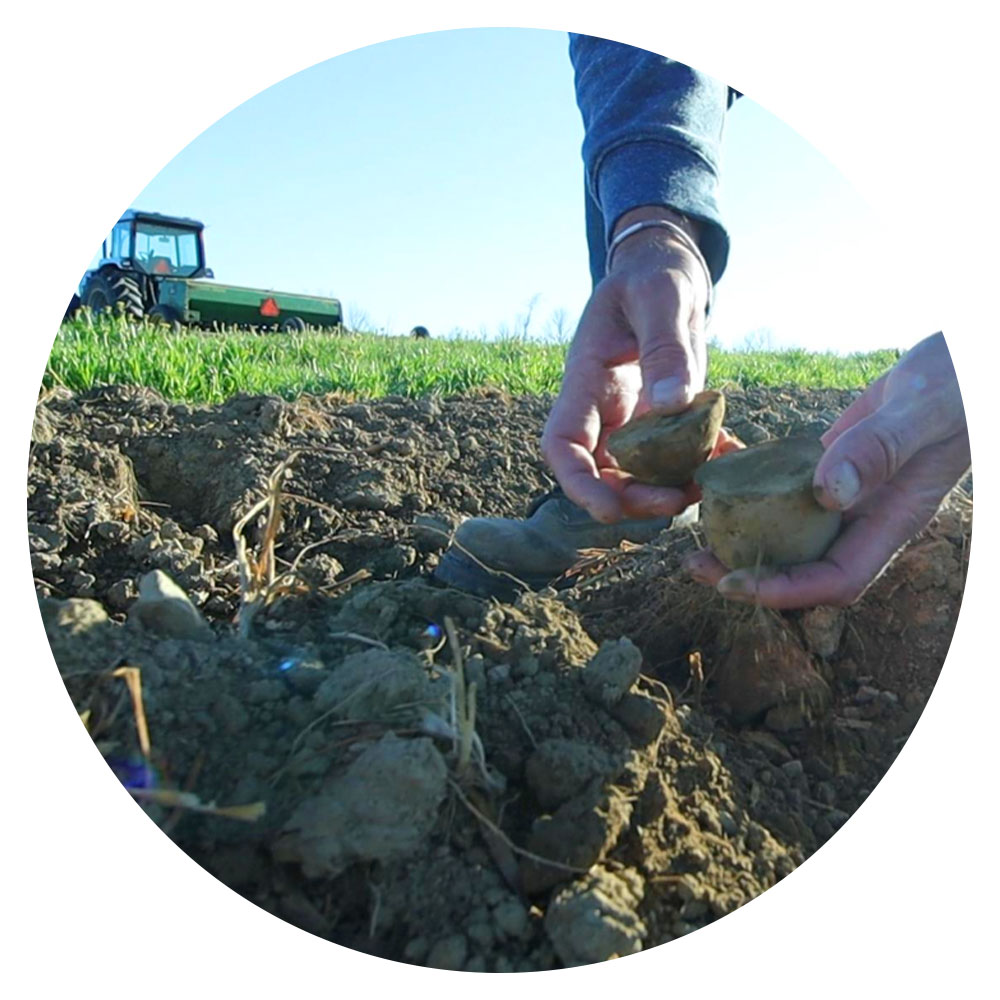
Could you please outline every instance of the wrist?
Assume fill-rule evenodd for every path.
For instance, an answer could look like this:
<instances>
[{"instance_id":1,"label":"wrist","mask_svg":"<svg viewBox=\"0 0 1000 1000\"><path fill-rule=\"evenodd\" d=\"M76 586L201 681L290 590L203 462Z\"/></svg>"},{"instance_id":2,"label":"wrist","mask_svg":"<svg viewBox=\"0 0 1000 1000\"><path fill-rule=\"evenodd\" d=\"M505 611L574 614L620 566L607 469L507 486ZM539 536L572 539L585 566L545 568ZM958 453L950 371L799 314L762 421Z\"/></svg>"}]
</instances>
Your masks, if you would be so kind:
<instances>
[{"instance_id":1,"label":"wrist","mask_svg":"<svg viewBox=\"0 0 1000 1000\"><path fill-rule=\"evenodd\" d=\"M661 219L670 222L678 226L699 246L703 228L700 222L680 212L663 205L647 205L637 207L626 212L617 220L610 235L611 240L624 230L638 222Z\"/></svg>"},{"instance_id":2,"label":"wrist","mask_svg":"<svg viewBox=\"0 0 1000 1000\"><path fill-rule=\"evenodd\" d=\"M629 222L627 212L615 227L608 245L604 269L607 276L612 274L616 257L621 252L625 269L631 269L638 261L640 267L648 266L650 260L687 259L693 262L704 278L704 288L706 299L706 313L710 310L713 287L712 275L695 237L678 222L665 217L664 211L685 221L683 216L668 209L650 213L637 210L634 215L644 216Z\"/></svg>"}]
</instances>

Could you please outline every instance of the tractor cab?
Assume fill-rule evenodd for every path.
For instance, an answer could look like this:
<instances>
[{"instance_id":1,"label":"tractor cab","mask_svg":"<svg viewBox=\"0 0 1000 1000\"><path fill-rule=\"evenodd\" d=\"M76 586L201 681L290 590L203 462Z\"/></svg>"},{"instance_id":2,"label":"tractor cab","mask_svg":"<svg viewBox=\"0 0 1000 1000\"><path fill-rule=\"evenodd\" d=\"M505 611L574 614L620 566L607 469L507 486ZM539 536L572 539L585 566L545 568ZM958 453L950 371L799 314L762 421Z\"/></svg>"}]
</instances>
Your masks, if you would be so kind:
<instances>
[{"instance_id":1,"label":"tractor cab","mask_svg":"<svg viewBox=\"0 0 1000 1000\"><path fill-rule=\"evenodd\" d=\"M135 270L152 277L172 277L185 278L212 277L211 271L205 268L204 245L202 236L203 224L195 220L130 210L123 215L103 244L101 261L99 267L110 264L127 271Z\"/></svg>"}]
</instances>

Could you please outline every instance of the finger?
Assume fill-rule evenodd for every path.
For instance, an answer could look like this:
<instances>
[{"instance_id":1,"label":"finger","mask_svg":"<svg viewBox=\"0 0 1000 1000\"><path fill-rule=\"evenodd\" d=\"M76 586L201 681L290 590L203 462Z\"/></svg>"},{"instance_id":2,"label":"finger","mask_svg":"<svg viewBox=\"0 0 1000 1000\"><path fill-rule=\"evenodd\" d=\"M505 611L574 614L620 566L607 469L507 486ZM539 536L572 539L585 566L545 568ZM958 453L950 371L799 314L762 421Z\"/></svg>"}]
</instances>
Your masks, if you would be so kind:
<instances>
[{"instance_id":1,"label":"finger","mask_svg":"<svg viewBox=\"0 0 1000 1000\"><path fill-rule=\"evenodd\" d=\"M691 314L690 304L682 300L678 284L663 272L637 280L629 287L625 304L625 310L638 345L640 366L650 406L665 413L679 412L687 408L704 381L692 348L689 319Z\"/></svg>"},{"instance_id":2,"label":"finger","mask_svg":"<svg viewBox=\"0 0 1000 1000\"><path fill-rule=\"evenodd\" d=\"M787 610L825 605L849 604L838 597L846 588L842 568L827 562L818 562L794 567L781 572L738 570L724 576L716 585L718 592L727 599L774 609Z\"/></svg>"},{"instance_id":3,"label":"finger","mask_svg":"<svg viewBox=\"0 0 1000 1000\"><path fill-rule=\"evenodd\" d=\"M687 556L683 561L684 568L696 582L712 586L716 586L722 578L728 574L729 570L723 563L719 561L709 549L700 549Z\"/></svg>"},{"instance_id":4,"label":"finger","mask_svg":"<svg viewBox=\"0 0 1000 1000\"><path fill-rule=\"evenodd\" d=\"M680 489L651 486L633 481L624 482L619 496L624 514L629 517L636 518L671 517L678 515L690 504L691 500L685 491Z\"/></svg>"},{"instance_id":5,"label":"finger","mask_svg":"<svg viewBox=\"0 0 1000 1000\"><path fill-rule=\"evenodd\" d=\"M615 489L600 478L591 475L578 468L562 474L556 473L556 477L567 497L575 504L587 512L593 519L602 523L612 524L621 520L626 514L620 495Z\"/></svg>"},{"instance_id":6,"label":"finger","mask_svg":"<svg viewBox=\"0 0 1000 1000\"><path fill-rule=\"evenodd\" d=\"M850 522L825 555L822 560L791 567L780 571L743 569L727 574L717 584L718 591L726 598L776 609L793 609L823 605L846 606L856 601L887 564L895 552L908 540L908 529L899 527L900 521L885 517L865 516Z\"/></svg>"},{"instance_id":7,"label":"finger","mask_svg":"<svg viewBox=\"0 0 1000 1000\"><path fill-rule=\"evenodd\" d=\"M568 498L589 513L591 517L603 523L613 523L621 519L623 511L617 491L602 480L590 449L571 435L564 435L547 426L542 439L541 449L543 456Z\"/></svg>"},{"instance_id":8,"label":"finger","mask_svg":"<svg viewBox=\"0 0 1000 1000\"><path fill-rule=\"evenodd\" d=\"M557 399L546 422L541 441L541 452L563 490L570 499L597 520L606 523L613 523L622 517L622 508L615 490L601 479L593 452L601 433L601 418L597 404L585 391L576 392L564 383L563 391Z\"/></svg>"},{"instance_id":9,"label":"finger","mask_svg":"<svg viewBox=\"0 0 1000 1000\"><path fill-rule=\"evenodd\" d=\"M701 499L688 488L661 487L639 482L632 476L619 468L599 466L598 471L601 480L615 491L623 516L639 518L672 517L680 513L691 504Z\"/></svg>"},{"instance_id":10,"label":"finger","mask_svg":"<svg viewBox=\"0 0 1000 1000\"><path fill-rule=\"evenodd\" d=\"M813 482L817 500L830 509L847 509L861 502L880 486L889 480L919 451L937 441L941 431L929 411L922 411L919 405L894 405L891 401L840 434L830 445L818 463Z\"/></svg>"}]
</instances>

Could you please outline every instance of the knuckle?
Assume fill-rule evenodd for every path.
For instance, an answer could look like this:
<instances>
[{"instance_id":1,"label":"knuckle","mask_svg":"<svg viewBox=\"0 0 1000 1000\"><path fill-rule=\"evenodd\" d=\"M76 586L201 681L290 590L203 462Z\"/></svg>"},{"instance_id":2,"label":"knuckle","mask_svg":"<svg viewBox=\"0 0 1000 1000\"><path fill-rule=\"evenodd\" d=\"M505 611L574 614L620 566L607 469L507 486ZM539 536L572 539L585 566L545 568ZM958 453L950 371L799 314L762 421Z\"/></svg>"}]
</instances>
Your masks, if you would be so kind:
<instances>
[{"instance_id":1,"label":"knuckle","mask_svg":"<svg viewBox=\"0 0 1000 1000\"><path fill-rule=\"evenodd\" d=\"M896 473L903 463L905 454L904 431L893 422L884 422L875 428L869 442L869 461L872 471L883 481Z\"/></svg>"},{"instance_id":2,"label":"knuckle","mask_svg":"<svg viewBox=\"0 0 1000 1000\"><path fill-rule=\"evenodd\" d=\"M690 367L689 355L684 346L676 340L665 338L657 338L640 346L640 358L642 363L671 369L679 373L686 373Z\"/></svg>"}]
</instances>

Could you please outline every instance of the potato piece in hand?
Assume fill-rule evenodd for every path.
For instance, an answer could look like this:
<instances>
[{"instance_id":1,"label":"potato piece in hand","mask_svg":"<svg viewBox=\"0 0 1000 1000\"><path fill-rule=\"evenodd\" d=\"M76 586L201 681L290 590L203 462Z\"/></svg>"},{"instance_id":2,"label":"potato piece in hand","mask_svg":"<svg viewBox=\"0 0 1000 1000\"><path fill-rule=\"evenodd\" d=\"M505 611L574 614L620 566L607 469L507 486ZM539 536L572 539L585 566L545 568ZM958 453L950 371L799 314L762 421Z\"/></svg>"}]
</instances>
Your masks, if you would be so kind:
<instances>
[{"instance_id":1,"label":"potato piece in hand","mask_svg":"<svg viewBox=\"0 0 1000 1000\"><path fill-rule=\"evenodd\" d=\"M841 514L818 505L813 492L813 476L824 449L818 438L799 436L767 442L727 454L703 465L696 472L695 479L702 491L701 522L709 546L718 559L731 569L791 565L819 560L840 530Z\"/></svg>"},{"instance_id":2,"label":"potato piece in hand","mask_svg":"<svg viewBox=\"0 0 1000 1000\"><path fill-rule=\"evenodd\" d=\"M667 415L652 410L632 420L608 435L607 448L622 469L634 476L639 482L663 487L680 487L691 481L694 471L707 460L712 451L721 428L725 410L725 399L721 392L709 390L696 395L688 409L680 413Z\"/></svg>"}]
</instances>

